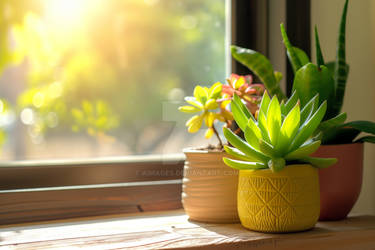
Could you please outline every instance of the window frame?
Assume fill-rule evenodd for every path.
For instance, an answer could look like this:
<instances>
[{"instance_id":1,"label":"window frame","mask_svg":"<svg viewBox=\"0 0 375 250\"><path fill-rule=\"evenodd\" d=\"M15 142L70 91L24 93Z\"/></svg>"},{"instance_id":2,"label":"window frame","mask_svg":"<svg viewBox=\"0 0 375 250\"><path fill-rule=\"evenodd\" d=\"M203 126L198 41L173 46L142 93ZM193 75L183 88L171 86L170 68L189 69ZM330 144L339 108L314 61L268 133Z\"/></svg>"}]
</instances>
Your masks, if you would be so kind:
<instances>
[{"instance_id":1,"label":"window frame","mask_svg":"<svg viewBox=\"0 0 375 250\"><path fill-rule=\"evenodd\" d=\"M54 161L33 161L4 163L0 165L0 224L9 224L80 217L164 210L178 209L182 207L181 201L182 181L184 159L183 155L149 155L147 156L132 156L101 159Z\"/></svg>"},{"instance_id":2,"label":"window frame","mask_svg":"<svg viewBox=\"0 0 375 250\"><path fill-rule=\"evenodd\" d=\"M102 215L174 209L182 208L181 198L184 157L181 153L177 155L162 155L132 156L85 160L31 161L4 162L0 164L0 224L8 224ZM231 33L231 43L260 51L267 56L270 38L268 16L270 0L228 0L230 7ZM286 0L288 33L291 33L290 38L298 44L302 41L294 38L306 39L306 34L310 33L309 20L304 23L304 29L293 27L292 23L303 18L310 18L310 0ZM240 74L248 74L250 71L232 60L232 72ZM300 47L309 51L309 42ZM305 6L302 11L296 9L301 4ZM299 13L297 17L289 13L293 12ZM287 80L291 76L288 70Z\"/></svg>"}]
</instances>

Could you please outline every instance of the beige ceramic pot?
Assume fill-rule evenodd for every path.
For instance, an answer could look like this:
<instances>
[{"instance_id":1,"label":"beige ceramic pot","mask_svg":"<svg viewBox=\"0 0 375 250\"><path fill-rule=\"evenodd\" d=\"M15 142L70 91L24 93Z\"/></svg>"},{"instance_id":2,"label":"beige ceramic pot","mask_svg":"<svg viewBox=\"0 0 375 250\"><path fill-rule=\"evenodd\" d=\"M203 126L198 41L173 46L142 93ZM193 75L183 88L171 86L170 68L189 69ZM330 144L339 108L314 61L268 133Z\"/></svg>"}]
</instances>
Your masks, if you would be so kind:
<instances>
[{"instance_id":1,"label":"beige ceramic pot","mask_svg":"<svg viewBox=\"0 0 375 250\"><path fill-rule=\"evenodd\" d=\"M322 145L313 156L324 157L338 158L338 162L334 165L326 169L322 169L319 171L320 185L320 195L321 203L320 216L319 220L340 220L345 218L351 210L357 200L360 193L362 183L363 163L363 143L351 143L353 144Z\"/></svg>"},{"instance_id":2,"label":"beige ceramic pot","mask_svg":"<svg viewBox=\"0 0 375 250\"><path fill-rule=\"evenodd\" d=\"M220 223L233 223L239 221L237 210L237 197L238 175L238 171L230 168L223 163L222 158L227 155L223 152L211 152L203 150L196 150L186 149L184 151L186 158L184 169L183 187L182 194L182 202L186 213L191 220L203 222Z\"/></svg>"}]
</instances>

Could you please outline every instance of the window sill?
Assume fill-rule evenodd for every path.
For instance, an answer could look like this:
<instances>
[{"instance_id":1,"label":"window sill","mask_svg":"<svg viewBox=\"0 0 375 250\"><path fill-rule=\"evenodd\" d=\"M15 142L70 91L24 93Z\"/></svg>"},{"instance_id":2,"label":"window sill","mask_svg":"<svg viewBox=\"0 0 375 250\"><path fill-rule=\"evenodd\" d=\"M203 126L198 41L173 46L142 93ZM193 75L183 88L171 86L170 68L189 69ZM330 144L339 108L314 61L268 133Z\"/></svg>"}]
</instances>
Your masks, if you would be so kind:
<instances>
[{"instance_id":1,"label":"window sill","mask_svg":"<svg viewBox=\"0 0 375 250\"><path fill-rule=\"evenodd\" d=\"M184 160L183 155L153 155L149 156L118 157L114 158L73 161L43 161L4 163L0 163L0 225L19 223L93 216L178 209L182 207L181 202L181 181L183 172Z\"/></svg>"},{"instance_id":2,"label":"window sill","mask_svg":"<svg viewBox=\"0 0 375 250\"><path fill-rule=\"evenodd\" d=\"M6 247L17 249L45 249L90 247L100 249L126 248L139 249L240 249L307 249L373 249L375 242L375 216L354 216L342 221L332 222L319 222L313 230L291 234L264 234L250 231L245 229L239 224L208 224L189 221L181 209L167 212L152 212L130 216L117 216L57 221L46 223L13 225L12 227L0 226L0 247Z\"/></svg>"}]
</instances>

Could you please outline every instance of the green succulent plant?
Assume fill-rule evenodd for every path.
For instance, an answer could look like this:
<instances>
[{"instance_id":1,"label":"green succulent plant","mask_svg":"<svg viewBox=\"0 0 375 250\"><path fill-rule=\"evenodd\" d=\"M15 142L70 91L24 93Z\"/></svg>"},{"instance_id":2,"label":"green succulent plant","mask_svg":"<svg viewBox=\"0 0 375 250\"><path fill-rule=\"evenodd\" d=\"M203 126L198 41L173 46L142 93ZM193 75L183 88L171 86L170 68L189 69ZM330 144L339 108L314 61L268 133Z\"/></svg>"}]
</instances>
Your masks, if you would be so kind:
<instances>
[{"instance_id":1,"label":"green succulent plant","mask_svg":"<svg viewBox=\"0 0 375 250\"><path fill-rule=\"evenodd\" d=\"M242 76L233 74L227 80L227 85L217 82L209 87L205 87L198 85L194 88L194 96L189 96L185 97L185 101L191 105L180 106L179 111L186 113L195 114L185 123L189 133L194 133L198 132L202 125L206 125L207 129L205 135L207 139L215 135L219 142L220 149L223 149L223 143L215 127L215 123L219 121L225 124L225 126L232 128L237 133L242 133L233 122L233 115L229 107L234 93L237 93L250 109L253 114L257 111L259 102L264 91L263 85L252 83L252 79L251 75Z\"/></svg>"},{"instance_id":2,"label":"green succulent plant","mask_svg":"<svg viewBox=\"0 0 375 250\"><path fill-rule=\"evenodd\" d=\"M298 47L293 46L288 37L283 24L280 25L282 35L284 44L287 50L287 54L295 75L292 90L297 92L302 109L318 92L320 97L320 103L327 100L327 111L322 123L317 129L316 133L322 132L322 144L339 144L357 142L368 142L375 143L375 123L368 121L355 121L345 123L347 116L345 112L341 113L345 91L349 70L349 66L346 61L345 45L346 27L346 20L348 5L348 0L346 0L343 10L341 18L337 43L337 52L335 61L325 63L323 55L320 46L318 31L315 26L315 42L317 63L313 64L306 53ZM278 92L282 91L277 86L278 82L268 80L273 71L272 66L268 59L258 52L236 46L231 47L232 56L251 70L263 81L267 89L271 95L277 94L279 101L285 99L285 95ZM361 132L369 133L369 135L356 139Z\"/></svg>"},{"instance_id":3,"label":"green succulent plant","mask_svg":"<svg viewBox=\"0 0 375 250\"><path fill-rule=\"evenodd\" d=\"M256 120L247 109L238 96L235 96L231 104L233 115L235 120L245 135L245 140L234 134L229 128L224 128L224 135L228 141L233 146L224 146L225 151L237 159L231 159L224 156L223 160L227 165L233 168L242 170L247 169L265 169L269 168L275 172L284 168L287 164L300 163L310 164L318 168L325 168L337 162L336 158L318 158L309 156L318 149L321 143L321 134L313 136L315 131L319 125L325 114L327 109L327 102L323 101L319 106L319 94L316 94L305 106L302 111L295 91L292 96L286 103L282 102L280 104L276 95L271 100L266 91L263 96L258 115Z\"/></svg>"}]
</instances>

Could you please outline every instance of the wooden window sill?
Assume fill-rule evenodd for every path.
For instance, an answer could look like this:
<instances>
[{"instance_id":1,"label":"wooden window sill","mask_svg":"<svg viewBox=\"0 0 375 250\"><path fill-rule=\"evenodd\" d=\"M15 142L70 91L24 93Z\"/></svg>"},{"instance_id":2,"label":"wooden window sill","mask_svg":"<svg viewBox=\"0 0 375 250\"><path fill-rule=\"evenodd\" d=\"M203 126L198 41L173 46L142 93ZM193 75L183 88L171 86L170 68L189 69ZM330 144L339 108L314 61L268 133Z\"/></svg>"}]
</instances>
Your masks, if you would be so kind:
<instances>
[{"instance_id":1,"label":"wooden window sill","mask_svg":"<svg viewBox=\"0 0 375 250\"><path fill-rule=\"evenodd\" d=\"M319 222L313 230L299 233L283 234L264 234L250 231L245 229L239 224L208 224L189 221L187 217L181 209L172 211L154 212L132 215L123 215L47 222L45 223L22 224L0 227L0 248L11 249L49 249L72 248L119 249L127 248L138 249L302 249L306 250L311 249L375 249L375 216L354 216L342 221L332 222Z\"/></svg>"}]
</instances>

